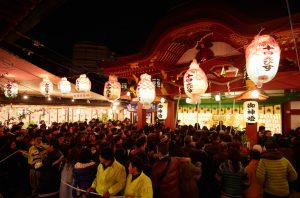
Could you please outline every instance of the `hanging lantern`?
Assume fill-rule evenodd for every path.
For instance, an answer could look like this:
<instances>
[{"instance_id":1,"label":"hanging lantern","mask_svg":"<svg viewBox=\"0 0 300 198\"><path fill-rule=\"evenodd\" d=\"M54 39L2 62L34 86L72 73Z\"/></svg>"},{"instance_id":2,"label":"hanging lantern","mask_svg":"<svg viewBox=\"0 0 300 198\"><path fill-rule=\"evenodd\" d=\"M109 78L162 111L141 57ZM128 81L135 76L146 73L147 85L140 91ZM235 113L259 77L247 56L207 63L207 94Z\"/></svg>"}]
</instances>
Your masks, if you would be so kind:
<instances>
[{"instance_id":1,"label":"hanging lantern","mask_svg":"<svg viewBox=\"0 0 300 198\"><path fill-rule=\"evenodd\" d=\"M243 106L244 114L244 118L245 122L250 123L254 123L258 122L258 113L259 109L258 106L258 102L254 101L248 101L244 102Z\"/></svg>"},{"instance_id":2,"label":"hanging lantern","mask_svg":"<svg viewBox=\"0 0 300 198\"><path fill-rule=\"evenodd\" d=\"M163 120L167 118L168 107L168 103L159 103L157 107L157 115L158 119L159 119Z\"/></svg>"},{"instance_id":3,"label":"hanging lantern","mask_svg":"<svg viewBox=\"0 0 300 198\"><path fill-rule=\"evenodd\" d=\"M50 95L53 91L53 83L47 78L49 77L46 77L42 79L44 80L40 83L40 90L41 94L43 94L45 96L50 96Z\"/></svg>"},{"instance_id":4,"label":"hanging lantern","mask_svg":"<svg viewBox=\"0 0 300 198\"><path fill-rule=\"evenodd\" d=\"M4 95L8 98L13 98L17 97L18 91L18 84L14 82L8 82L8 83L4 85Z\"/></svg>"},{"instance_id":5,"label":"hanging lantern","mask_svg":"<svg viewBox=\"0 0 300 198\"><path fill-rule=\"evenodd\" d=\"M154 100L156 95L155 91L155 87L152 81L151 80L151 76L145 73L140 76L141 80L139 82L137 86L137 95L139 102L143 104L144 108L151 108L151 104Z\"/></svg>"},{"instance_id":6,"label":"hanging lantern","mask_svg":"<svg viewBox=\"0 0 300 198\"><path fill-rule=\"evenodd\" d=\"M199 103L201 98L200 98L202 94L206 92L208 86L207 79L207 78L204 72L199 66L199 65L195 59L194 59L184 76L184 89L187 96L191 99L190 103L192 104L196 104Z\"/></svg>"},{"instance_id":7,"label":"hanging lantern","mask_svg":"<svg viewBox=\"0 0 300 198\"><path fill-rule=\"evenodd\" d=\"M109 100L114 101L120 98L121 90L121 84L117 81L117 77L115 76L109 76L109 81L106 82L104 86L104 93L103 95Z\"/></svg>"},{"instance_id":8,"label":"hanging lantern","mask_svg":"<svg viewBox=\"0 0 300 198\"><path fill-rule=\"evenodd\" d=\"M278 70L279 63L280 57L280 49L275 39L268 35L264 35L260 36L256 36L255 38L247 48L246 51L246 65L247 73L250 79L260 88L262 84L270 81L274 78Z\"/></svg>"},{"instance_id":9,"label":"hanging lantern","mask_svg":"<svg viewBox=\"0 0 300 198\"><path fill-rule=\"evenodd\" d=\"M71 91L71 83L66 79L68 78L63 77L62 79L61 77L61 80L58 84L58 88L62 94L70 93Z\"/></svg>"},{"instance_id":10,"label":"hanging lantern","mask_svg":"<svg viewBox=\"0 0 300 198\"><path fill-rule=\"evenodd\" d=\"M88 77L87 78L85 74L81 74L83 75L80 75L80 77L76 79L76 90L80 92L89 92L91 88L91 82Z\"/></svg>"}]
</instances>

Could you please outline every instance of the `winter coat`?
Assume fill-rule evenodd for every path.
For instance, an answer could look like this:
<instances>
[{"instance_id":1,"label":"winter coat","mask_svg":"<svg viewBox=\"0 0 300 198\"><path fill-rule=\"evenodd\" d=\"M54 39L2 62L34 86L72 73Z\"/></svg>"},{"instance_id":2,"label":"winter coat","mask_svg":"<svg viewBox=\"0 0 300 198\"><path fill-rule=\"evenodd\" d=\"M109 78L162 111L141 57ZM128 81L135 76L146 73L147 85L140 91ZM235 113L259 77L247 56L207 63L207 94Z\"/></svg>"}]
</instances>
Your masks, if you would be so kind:
<instances>
[{"instance_id":1,"label":"winter coat","mask_svg":"<svg viewBox=\"0 0 300 198\"><path fill-rule=\"evenodd\" d=\"M153 185L154 195L155 198L164 198L166 197L179 198L180 194L179 181L179 161L174 157L166 157L154 163L151 173L152 173L152 177L151 177ZM163 172L166 170L165 174L162 179Z\"/></svg>"},{"instance_id":2,"label":"winter coat","mask_svg":"<svg viewBox=\"0 0 300 198\"><path fill-rule=\"evenodd\" d=\"M96 189L96 192L102 196L105 192L109 192L110 195L115 195L124 189L126 182L126 174L125 167L122 165L116 160L114 160L114 161L111 166L110 166L105 169L101 163L98 167L96 177L93 182L91 187Z\"/></svg>"},{"instance_id":3,"label":"winter coat","mask_svg":"<svg viewBox=\"0 0 300 198\"><path fill-rule=\"evenodd\" d=\"M256 172L259 161L260 160L255 160L253 158L245 169L248 175L249 179L249 183L250 183L249 187L245 190L245 198L262 198L263 194L263 188L259 181L258 180L256 176Z\"/></svg>"},{"instance_id":4,"label":"winter coat","mask_svg":"<svg viewBox=\"0 0 300 198\"><path fill-rule=\"evenodd\" d=\"M248 187L249 183L249 180L244 168L240 161L239 164L239 169L236 173L234 170L231 160L227 160L220 165L218 171L217 169L216 177L219 182L220 182L221 186L221 190L223 195L231 197L243 197L244 193L244 190Z\"/></svg>"},{"instance_id":5,"label":"winter coat","mask_svg":"<svg viewBox=\"0 0 300 198\"><path fill-rule=\"evenodd\" d=\"M95 162L92 161L88 163L83 163L77 162L74 167L73 172L73 176L74 182L73 187L74 185L77 189L78 188L85 190L89 188L92 184L92 183L96 176L97 171L97 167L95 163ZM80 192L77 193L74 189L73 194L73 196L76 197L76 192L79 196Z\"/></svg>"},{"instance_id":6,"label":"winter coat","mask_svg":"<svg viewBox=\"0 0 300 198\"><path fill-rule=\"evenodd\" d=\"M132 181L132 176L130 173L127 178L125 190L124 195L128 195L141 198L152 198L153 196L153 192L151 179L142 172L141 175Z\"/></svg>"},{"instance_id":7,"label":"winter coat","mask_svg":"<svg viewBox=\"0 0 300 198\"><path fill-rule=\"evenodd\" d=\"M178 158L179 162L180 160L180 166L179 164L180 170L180 174L179 178L180 184L179 182L181 197L183 198L187 197L192 198L198 198L199 196L199 192L197 184L197 180L199 180L201 176L201 173L202 171L200 166L196 166L193 164L191 162L189 158ZM197 163L201 164L200 162Z\"/></svg>"},{"instance_id":8,"label":"winter coat","mask_svg":"<svg viewBox=\"0 0 300 198\"><path fill-rule=\"evenodd\" d=\"M270 150L272 151L268 151L262 155L258 165L256 175L260 183L264 185L264 191L269 194L279 196L288 196L289 194L289 186L288 182L293 181L297 179L297 173L291 163L285 158L277 151L275 150Z\"/></svg>"},{"instance_id":9,"label":"winter coat","mask_svg":"<svg viewBox=\"0 0 300 198\"><path fill-rule=\"evenodd\" d=\"M38 189L39 196L44 197L51 196L55 195L59 193L60 183L60 169L59 171L60 165L59 160L64 157L63 156L62 154L59 150L55 149L55 150L48 153L42 162L42 165L40 169L39 167L40 173Z\"/></svg>"}]
</instances>

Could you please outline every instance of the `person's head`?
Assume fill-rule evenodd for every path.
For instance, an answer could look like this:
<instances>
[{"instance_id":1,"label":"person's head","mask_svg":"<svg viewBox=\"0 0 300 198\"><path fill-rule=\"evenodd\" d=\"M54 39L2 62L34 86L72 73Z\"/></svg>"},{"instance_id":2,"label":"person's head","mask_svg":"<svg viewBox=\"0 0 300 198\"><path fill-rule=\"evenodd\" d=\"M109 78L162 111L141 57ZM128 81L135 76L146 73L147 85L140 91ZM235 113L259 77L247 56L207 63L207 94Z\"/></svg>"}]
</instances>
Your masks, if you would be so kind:
<instances>
[{"instance_id":1,"label":"person's head","mask_svg":"<svg viewBox=\"0 0 300 198\"><path fill-rule=\"evenodd\" d=\"M277 144L275 142L269 141L271 142L267 142L265 145L267 151L274 150L278 148Z\"/></svg>"},{"instance_id":2,"label":"person's head","mask_svg":"<svg viewBox=\"0 0 300 198\"><path fill-rule=\"evenodd\" d=\"M49 143L49 145L47 149L47 150L51 152L52 151L59 148L59 144L57 140L55 139L51 139Z\"/></svg>"},{"instance_id":3,"label":"person's head","mask_svg":"<svg viewBox=\"0 0 300 198\"><path fill-rule=\"evenodd\" d=\"M56 139L58 140L59 145L62 145L64 143L64 139L65 139L63 134L60 133L56 135Z\"/></svg>"},{"instance_id":4,"label":"person's head","mask_svg":"<svg viewBox=\"0 0 300 198\"><path fill-rule=\"evenodd\" d=\"M252 150L250 154L251 159L256 160L260 160L261 152L260 152L257 150Z\"/></svg>"},{"instance_id":5,"label":"person's head","mask_svg":"<svg viewBox=\"0 0 300 198\"><path fill-rule=\"evenodd\" d=\"M212 138L212 142L217 143L221 142L220 141L220 137L218 133L212 133L211 138Z\"/></svg>"},{"instance_id":6,"label":"person's head","mask_svg":"<svg viewBox=\"0 0 300 198\"><path fill-rule=\"evenodd\" d=\"M101 149L99 157L100 161L102 164L107 165L112 161L114 160L114 156L112 148L108 147L105 147Z\"/></svg>"},{"instance_id":7,"label":"person's head","mask_svg":"<svg viewBox=\"0 0 300 198\"><path fill-rule=\"evenodd\" d=\"M145 149L147 142L146 137L142 136L144 137L139 138L136 143L136 147L143 150Z\"/></svg>"},{"instance_id":8,"label":"person's head","mask_svg":"<svg viewBox=\"0 0 300 198\"><path fill-rule=\"evenodd\" d=\"M271 137L272 134L270 130L266 130L265 133L266 138L267 137Z\"/></svg>"},{"instance_id":9,"label":"person's head","mask_svg":"<svg viewBox=\"0 0 300 198\"><path fill-rule=\"evenodd\" d=\"M192 142L192 137L190 135L186 135L184 139L184 143L187 145L190 145Z\"/></svg>"},{"instance_id":10,"label":"person's head","mask_svg":"<svg viewBox=\"0 0 300 198\"><path fill-rule=\"evenodd\" d=\"M88 140L91 142L94 142L96 139L96 137L94 133L90 133L89 136Z\"/></svg>"},{"instance_id":11,"label":"person's head","mask_svg":"<svg viewBox=\"0 0 300 198\"><path fill-rule=\"evenodd\" d=\"M134 157L130 160L130 161L128 169L130 174L135 175L141 172L143 168L143 163L142 159L136 156Z\"/></svg>"},{"instance_id":12,"label":"person's head","mask_svg":"<svg viewBox=\"0 0 300 198\"><path fill-rule=\"evenodd\" d=\"M34 139L34 144L38 145L42 143L42 137L40 132L38 130L34 135L33 141Z\"/></svg>"},{"instance_id":13,"label":"person's head","mask_svg":"<svg viewBox=\"0 0 300 198\"><path fill-rule=\"evenodd\" d=\"M158 153L160 156L164 156L168 154L169 150L169 147L167 143L161 143L159 144L158 145Z\"/></svg>"},{"instance_id":14,"label":"person's head","mask_svg":"<svg viewBox=\"0 0 300 198\"><path fill-rule=\"evenodd\" d=\"M66 163L70 165L74 165L79 159L80 150L79 152L78 148L73 148L69 150L68 153L66 161Z\"/></svg>"},{"instance_id":15,"label":"person's head","mask_svg":"<svg viewBox=\"0 0 300 198\"><path fill-rule=\"evenodd\" d=\"M92 159L92 155L91 150L87 148L82 148L84 149L81 149L79 156L79 162L82 163L89 163Z\"/></svg>"}]
</instances>

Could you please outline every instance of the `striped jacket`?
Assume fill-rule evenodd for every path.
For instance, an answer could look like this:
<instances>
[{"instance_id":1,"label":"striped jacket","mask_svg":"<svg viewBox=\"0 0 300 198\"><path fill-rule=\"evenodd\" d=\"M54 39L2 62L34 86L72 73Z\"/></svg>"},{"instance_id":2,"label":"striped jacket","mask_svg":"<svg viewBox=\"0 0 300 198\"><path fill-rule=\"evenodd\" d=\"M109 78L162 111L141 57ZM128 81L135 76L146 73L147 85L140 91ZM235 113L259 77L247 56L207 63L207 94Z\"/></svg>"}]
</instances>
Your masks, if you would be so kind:
<instances>
[{"instance_id":1,"label":"striped jacket","mask_svg":"<svg viewBox=\"0 0 300 198\"><path fill-rule=\"evenodd\" d=\"M262 155L257 168L256 174L257 178L259 181L264 187L264 191L269 194L279 196L288 196L289 194L289 186L288 182L293 181L297 179L297 173L294 168L288 160L281 155L278 151L274 150L269 150L271 151L268 151Z\"/></svg>"}]
</instances>

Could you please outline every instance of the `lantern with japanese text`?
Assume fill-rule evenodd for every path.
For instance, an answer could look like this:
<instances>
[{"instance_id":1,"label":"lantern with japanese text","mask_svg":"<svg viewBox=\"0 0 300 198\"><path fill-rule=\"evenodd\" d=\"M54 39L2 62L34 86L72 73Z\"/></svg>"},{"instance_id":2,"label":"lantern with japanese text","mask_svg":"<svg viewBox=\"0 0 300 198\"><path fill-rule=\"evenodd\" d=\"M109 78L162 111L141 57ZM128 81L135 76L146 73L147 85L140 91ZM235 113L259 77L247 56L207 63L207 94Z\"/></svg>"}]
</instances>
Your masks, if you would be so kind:
<instances>
[{"instance_id":1,"label":"lantern with japanese text","mask_svg":"<svg viewBox=\"0 0 300 198\"><path fill-rule=\"evenodd\" d=\"M50 95L53 91L53 84L49 79L48 77L44 77L42 82L40 84L40 90L41 94L42 94L47 97L50 96Z\"/></svg>"},{"instance_id":2,"label":"lantern with japanese text","mask_svg":"<svg viewBox=\"0 0 300 198\"><path fill-rule=\"evenodd\" d=\"M62 94L70 93L71 91L71 83L66 79L68 78L63 77L62 79L61 77L61 80L58 84L58 88Z\"/></svg>"},{"instance_id":3,"label":"lantern with japanese text","mask_svg":"<svg viewBox=\"0 0 300 198\"><path fill-rule=\"evenodd\" d=\"M159 119L163 120L167 118L168 107L168 103L159 103L157 107L157 115L158 119Z\"/></svg>"},{"instance_id":4,"label":"lantern with japanese text","mask_svg":"<svg viewBox=\"0 0 300 198\"><path fill-rule=\"evenodd\" d=\"M245 103L244 101L243 107L244 115L244 119L246 123L254 123L258 122L258 110L259 112L258 102L254 101L246 101Z\"/></svg>"},{"instance_id":5,"label":"lantern with japanese text","mask_svg":"<svg viewBox=\"0 0 300 198\"><path fill-rule=\"evenodd\" d=\"M207 79L207 78L204 72L199 66L199 65L195 59L194 59L184 76L184 89L187 96L191 99L190 103L195 104L199 103L201 98L200 98L202 94L206 92L208 86Z\"/></svg>"},{"instance_id":6,"label":"lantern with japanese text","mask_svg":"<svg viewBox=\"0 0 300 198\"><path fill-rule=\"evenodd\" d=\"M104 93L103 95L109 100L114 101L120 98L121 90L121 84L117 81L117 77L115 76L109 76L109 81L106 82L104 86Z\"/></svg>"},{"instance_id":7,"label":"lantern with japanese text","mask_svg":"<svg viewBox=\"0 0 300 198\"><path fill-rule=\"evenodd\" d=\"M145 109L151 108L151 104L154 100L156 95L155 90L155 86L151 80L151 76L145 73L140 76L141 80L139 82L137 86L137 96L140 103L142 103Z\"/></svg>"},{"instance_id":8,"label":"lantern with japanese text","mask_svg":"<svg viewBox=\"0 0 300 198\"><path fill-rule=\"evenodd\" d=\"M91 82L88 77L84 74L83 74L81 75L80 76L80 77L76 79L76 90L80 92L89 92L91 88Z\"/></svg>"},{"instance_id":9,"label":"lantern with japanese text","mask_svg":"<svg viewBox=\"0 0 300 198\"><path fill-rule=\"evenodd\" d=\"M8 98L13 98L17 97L18 93L18 84L14 82L8 82L8 83L4 85L4 95Z\"/></svg>"},{"instance_id":10,"label":"lantern with japanese text","mask_svg":"<svg viewBox=\"0 0 300 198\"><path fill-rule=\"evenodd\" d=\"M275 76L278 70L279 63L280 57L280 53L281 51L275 39L268 35L264 35L260 36L256 36L254 40L251 43L246 49L246 65L247 73L249 77L257 86L259 89L263 83L266 83L272 80Z\"/></svg>"}]
</instances>

